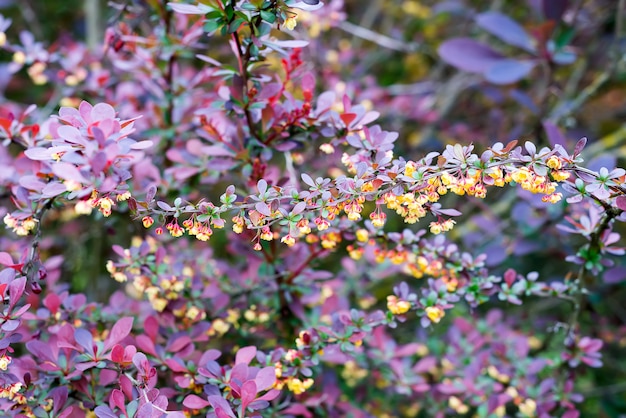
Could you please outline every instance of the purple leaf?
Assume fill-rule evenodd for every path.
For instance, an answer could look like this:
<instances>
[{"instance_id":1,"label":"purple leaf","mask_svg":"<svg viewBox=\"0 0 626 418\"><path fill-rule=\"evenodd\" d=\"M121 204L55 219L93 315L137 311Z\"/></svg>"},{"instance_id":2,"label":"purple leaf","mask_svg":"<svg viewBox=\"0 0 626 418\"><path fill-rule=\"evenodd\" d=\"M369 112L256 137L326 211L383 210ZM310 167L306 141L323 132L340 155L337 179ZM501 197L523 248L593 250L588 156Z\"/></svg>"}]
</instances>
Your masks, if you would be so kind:
<instances>
[{"instance_id":1,"label":"purple leaf","mask_svg":"<svg viewBox=\"0 0 626 418\"><path fill-rule=\"evenodd\" d=\"M52 165L52 172L60 178L66 180L72 180L83 184L87 184L88 182L85 178L80 172L78 168L73 164L63 162L59 162Z\"/></svg>"},{"instance_id":2,"label":"purple leaf","mask_svg":"<svg viewBox=\"0 0 626 418\"><path fill-rule=\"evenodd\" d=\"M271 217L271 211L268 205L264 202L257 202L255 206L255 209L260 213L265 216Z\"/></svg>"},{"instance_id":3,"label":"purple leaf","mask_svg":"<svg viewBox=\"0 0 626 418\"><path fill-rule=\"evenodd\" d=\"M184 399L183 404L186 407L192 409L202 409L210 405L210 403L206 400L196 395L191 394L193 395L189 395Z\"/></svg>"},{"instance_id":4,"label":"purple leaf","mask_svg":"<svg viewBox=\"0 0 626 418\"><path fill-rule=\"evenodd\" d=\"M498 12L486 12L480 14L476 17L476 21L479 26L504 42L511 45L516 46L531 52L535 50L532 38L517 22L505 15Z\"/></svg>"},{"instance_id":5,"label":"purple leaf","mask_svg":"<svg viewBox=\"0 0 626 418\"><path fill-rule=\"evenodd\" d=\"M153 145L153 142L148 140L144 141L141 141L134 144L130 146L130 149L135 150L141 150L149 148Z\"/></svg>"},{"instance_id":6,"label":"purple leaf","mask_svg":"<svg viewBox=\"0 0 626 418\"><path fill-rule=\"evenodd\" d=\"M615 199L615 205L620 209L626 211L626 196L620 196Z\"/></svg>"},{"instance_id":7,"label":"purple leaf","mask_svg":"<svg viewBox=\"0 0 626 418\"><path fill-rule=\"evenodd\" d=\"M193 5L176 3L169 2L168 5L171 9L178 13L184 14L201 15L205 14L213 9L210 8L201 4L197 5Z\"/></svg>"},{"instance_id":8,"label":"purple leaf","mask_svg":"<svg viewBox=\"0 0 626 418\"><path fill-rule=\"evenodd\" d=\"M459 216L463 214L459 211L455 209L451 208L447 209L441 209L437 211L440 213L449 216Z\"/></svg>"},{"instance_id":9,"label":"purple leaf","mask_svg":"<svg viewBox=\"0 0 626 418\"><path fill-rule=\"evenodd\" d=\"M270 47L272 46L276 46L286 48L303 48L309 45L309 42L304 40L275 40L270 43L271 42L266 42Z\"/></svg>"},{"instance_id":10,"label":"purple leaf","mask_svg":"<svg viewBox=\"0 0 626 418\"><path fill-rule=\"evenodd\" d=\"M220 396L216 395L212 395L207 397L212 407L217 411L218 408L227 414L230 418L235 418L235 415L232 410L229 404L225 399Z\"/></svg>"},{"instance_id":11,"label":"purple leaf","mask_svg":"<svg viewBox=\"0 0 626 418\"><path fill-rule=\"evenodd\" d=\"M23 176L23 177L19 178L19 185L27 189L40 192L47 184L40 180L34 175Z\"/></svg>"},{"instance_id":12,"label":"purple leaf","mask_svg":"<svg viewBox=\"0 0 626 418\"><path fill-rule=\"evenodd\" d=\"M313 180L308 174L302 172L301 177L303 181L303 182L312 187L314 187L316 186L314 181Z\"/></svg>"},{"instance_id":13,"label":"purple leaf","mask_svg":"<svg viewBox=\"0 0 626 418\"><path fill-rule=\"evenodd\" d=\"M57 196L65 192L67 192L67 188L64 184L57 182L51 182L46 185L42 191L42 196L48 198Z\"/></svg>"},{"instance_id":14,"label":"purple leaf","mask_svg":"<svg viewBox=\"0 0 626 418\"><path fill-rule=\"evenodd\" d=\"M292 4L290 4L290 7L308 11L314 11L319 9L323 7L324 3L320 1L312 0L301 0L303 1L298 1Z\"/></svg>"},{"instance_id":15,"label":"purple leaf","mask_svg":"<svg viewBox=\"0 0 626 418\"><path fill-rule=\"evenodd\" d=\"M551 145L553 146L557 145L566 146L566 139L559 128L551 121L545 120L542 124L547 137Z\"/></svg>"},{"instance_id":16,"label":"purple leaf","mask_svg":"<svg viewBox=\"0 0 626 418\"><path fill-rule=\"evenodd\" d=\"M106 103L98 103L92 108L91 113L91 117L93 121L101 121L107 119L115 119L115 112L114 108L110 105Z\"/></svg>"},{"instance_id":17,"label":"purple leaf","mask_svg":"<svg viewBox=\"0 0 626 418\"><path fill-rule=\"evenodd\" d=\"M577 143L574 150L574 157L578 156L581 153L587 142L587 138L586 137L582 137Z\"/></svg>"},{"instance_id":18,"label":"purple leaf","mask_svg":"<svg viewBox=\"0 0 626 418\"><path fill-rule=\"evenodd\" d=\"M271 366L269 366L260 370L257 374L255 378L256 386L258 391L262 391L267 389L271 387L276 381L275 368Z\"/></svg>"},{"instance_id":19,"label":"purple leaf","mask_svg":"<svg viewBox=\"0 0 626 418\"><path fill-rule=\"evenodd\" d=\"M165 202L161 201L157 201L157 206L158 206L162 209L166 211L171 211L175 209L170 206L170 205Z\"/></svg>"},{"instance_id":20,"label":"purple leaf","mask_svg":"<svg viewBox=\"0 0 626 418\"><path fill-rule=\"evenodd\" d=\"M468 38L456 38L444 42L439 47L438 52L440 56L444 61L460 70L477 73L483 73L489 69L492 65L503 59L503 56L486 45Z\"/></svg>"},{"instance_id":21,"label":"purple leaf","mask_svg":"<svg viewBox=\"0 0 626 418\"><path fill-rule=\"evenodd\" d=\"M301 214L299 213L303 212L307 205L306 206L306 202L300 202L296 204L291 212L294 215Z\"/></svg>"},{"instance_id":22,"label":"purple leaf","mask_svg":"<svg viewBox=\"0 0 626 418\"><path fill-rule=\"evenodd\" d=\"M84 348L87 353L93 356L94 352L93 351L93 337L90 332L83 328L75 329L74 337L76 341L80 346Z\"/></svg>"},{"instance_id":23,"label":"purple leaf","mask_svg":"<svg viewBox=\"0 0 626 418\"><path fill-rule=\"evenodd\" d=\"M8 287L10 298L9 311L12 310L15 305L21 297L25 289L26 281L26 277L21 277L21 278L13 280Z\"/></svg>"},{"instance_id":24,"label":"purple leaf","mask_svg":"<svg viewBox=\"0 0 626 418\"><path fill-rule=\"evenodd\" d=\"M97 406L94 410L95 413L98 418L118 418L117 414L114 413L108 406L104 405L99 405L101 406Z\"/></svg>"},{"instance_id":25,"label":"purple leaf","mask_svg":"<svg viewBox=\"0 0 626 418\"><path fill-rule=\"evenodd\" d=\"M239 349L239 350L236 355L235 364L239 364L243 363L245 364L249 364L251 360L255 358L257 350L258 349L254 346L249 346Z\"/></svg>"},{"instance_id":26,"label":"purple leaf","mask_svg":"<svg viewBox=\"0 0 626 418\"><path fill-rule=\"evenodd\" d=\"M14 264L13 261L12 257L8 253L4 252L0 252L0 264L7 266L11 266Z\"/></svg>"},{"instance_id":27,"label":"purple leaf","mask_svg":"<svg viewBox=\"0 0 626 418\"><path fill-rule=\"evenodd\" d=\"M50 148L36 147L25 150L24 153L29 159L34 160L50 160L53 152ZM71 148L69 147L63 147L66 148Z\"/></svg>"},{"instance_id":28,"label":"purple leaf","mask_svg":"<svg viewBox=\"0 0 626 418\"><path fill-rule=\"evenodd\" d=\"M493 64L484 74L485 78L490 82L496 84L510 84L518 81L526 77L534 67L535 63L532 61L520 61L508 59L503 59Z\"/></svg>"},{"instance_id":29,"label":"purple leaf","mask_svg":"<svg viewBox=\"0 0 626 418\"><path fill-rule=\"evenodd\" d=\"M58 133L59 137L65 140L66 142L78 144L83 146L87 144L87 141L76 127L72 126L65 125L58 128Z\"/></svg>"}]
</instances>

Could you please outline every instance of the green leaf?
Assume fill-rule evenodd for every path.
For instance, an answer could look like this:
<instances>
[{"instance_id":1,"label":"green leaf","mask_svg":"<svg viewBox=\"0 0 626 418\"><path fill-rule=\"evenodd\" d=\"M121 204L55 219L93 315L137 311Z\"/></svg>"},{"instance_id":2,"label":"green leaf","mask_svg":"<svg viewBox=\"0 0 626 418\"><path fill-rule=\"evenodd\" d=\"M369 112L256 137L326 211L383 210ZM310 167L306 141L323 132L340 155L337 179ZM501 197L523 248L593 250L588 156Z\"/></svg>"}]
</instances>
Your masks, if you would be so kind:
<instances>
[{"instance_id":1,"label":"green leaf","mask_svg":"<svg viewBox=\"0 0 626 418\"><path fill-rule=\"evenodd\" d=\"M221 19L212 20L208 20L204 23L203 28L204 31L208 33L213 32L219 29L222 25L222 19L220 18Z\"/></svg>"},{"instance_id":2,"label":"green leaf","mask_svg":"<svg viewBox=\"0 0 626 418\"><path fill-rule=\"evenodd\" d=\"M228 28L228 32L231 33L235 33L244 22L245 24L245 20L241 18L237 18L229 24Z\"/></svg>"},{"instance_id":3,"label":"green leaf","mask_svg":"<svg viewBox=\"0 0 626 418\"><path fill-rule=\"evenodd\" d=\"M268 11L262 10L260 13L261 16L264 21L269 23L271 24L275 23L276 19L276 17L273 13Z\"/></svg>"},{"instance_id":4,"label":"green leaf","mask_svg":"<svg viewBox=\"0 0 626 418\"><path fill-rule=\"evenodd\" d=\"M250 3L244 3L241 7L243 10L254 11L258 10L257 6L254 5Z\"/></svg>"}]
</instances>

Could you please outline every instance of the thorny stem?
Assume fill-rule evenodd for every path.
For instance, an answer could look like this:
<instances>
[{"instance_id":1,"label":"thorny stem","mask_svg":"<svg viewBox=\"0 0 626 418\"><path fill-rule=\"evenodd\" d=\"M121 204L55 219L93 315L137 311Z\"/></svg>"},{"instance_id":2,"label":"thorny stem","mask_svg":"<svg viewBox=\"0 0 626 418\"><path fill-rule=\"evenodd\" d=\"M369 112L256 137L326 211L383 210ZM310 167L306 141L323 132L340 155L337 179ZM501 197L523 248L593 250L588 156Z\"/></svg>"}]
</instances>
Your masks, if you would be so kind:
<instances>
[{"instance_id":1,"label":"thorny stem","mask_svg":"<svg viewBox=\"0 0 626 418\"><path fill-rule=\"evenodd\" d=\"M32 241L29 256L24 265L23 271L28 281L32 284L38 279L37 274L40 268L39 245L41 238L41 223L44 216L47 211L52 208L55 199L53 198L47 200L44 204L36 213L34 217L36 221L37 228Z\"/></svg>"},{"instance_id":2,"label":"thorny stem","mask_svg":"<svg viewBox=\"0 0 626 418\"><path fill-rule=\"evenodd\" d=\"M582 263L577 276L574 282L574 293L575 291L574 309L571 315L568 326L567 337L571 337L576 327L586 300L584 297L585 289L584 285L588 280L588 274L591 270L586 267L586 263ZM601 240L604 232L610 229L612 220L621 214L621 210L617 209L611 207L605 211L604 217L589 237L589 242L587 246L589 253L600 253L602 246Z\"/></svg>"},{"instance_id":3,"label":"thorny stem","mask_svg":"<svg viewBox=\"0 0 626 418\"><path fill-rule=\"evenodd\" d=\"M249 78L248 69L249 60L250 56L249 51L245 52L238 35L238 30L233 32L231 36L236 46L236 55L239 67L239 71L242 81L242 92L243 109L247 125L251 136L261 142L260 134L256 132L252 115L249 109L250 99L248 95L249 94L248 87ZM236 7L236 0L231 0L231 6L234 10ZM228 24L230 25L236 18L236 15L234 13Z\"/></svg>"}]
</instances>

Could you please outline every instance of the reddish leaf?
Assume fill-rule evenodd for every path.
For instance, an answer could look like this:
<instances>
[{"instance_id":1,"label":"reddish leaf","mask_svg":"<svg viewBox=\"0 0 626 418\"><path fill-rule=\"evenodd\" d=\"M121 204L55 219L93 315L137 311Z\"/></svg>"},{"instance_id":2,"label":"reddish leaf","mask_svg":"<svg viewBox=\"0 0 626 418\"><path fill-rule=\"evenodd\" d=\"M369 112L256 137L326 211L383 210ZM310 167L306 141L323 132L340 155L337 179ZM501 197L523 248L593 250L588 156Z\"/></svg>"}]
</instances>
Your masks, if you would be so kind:
<instances>
[{"instance_id":1,"label":"reddish leaf","mask_svg":"<svg viewBox=\"0 0 626 418\"><path fill-rule=\"evenodd\" d=\"M118 389L113 389L111 393L110 400L109 399L110 405L110 406L113 410L113 406L114 406L120 409L126 415L125 399L124 395L122 391Z\"/></svg>"},{"instance_id":2,"label":"reddish leaf","mask_svg":"<svg viewBox=\"0 0 626 418\"><path fill-rule=\"evenodd\" d=\"M255 381L249 380L242 385L241 390L241 396L242 410L245 410L250 403L256 398L257 392L257 387Z\"/></svg>"},{"instance_id":3,"label":"reddish leaf","mask_svg":"<svg viewBox=\"0 0 626 418\"><path fill-rule=\"evenodd\" d=\"M340 115L340 119L343 121L346 126L348 126L355 120L357 115L353 113L345 113Z\"/></svg>"},{"instance_id":4,"label":"reddish leaf","mask_svg":"<svg viewBox=\"0 0 626 418\"><path fill-rule=\"evenodd\" d=\"M192 343L192 342L189 336L183 335L176 339L170 344L168 344L167 349L167 351L174 353L178 352L185 348L188 345Z\"/></svg>"},{"instance_id":5,"label":"reddish leaf","mask_svg":"<svg viewBox=\"0 0 626 418\"><path fill-rule=\"evenodd\" d=\"M124 349L121 345L117 344L112 348L111 355L111 360L116 363L120 364L123 363L124 353Z\"/></svg>"}]
</instances>

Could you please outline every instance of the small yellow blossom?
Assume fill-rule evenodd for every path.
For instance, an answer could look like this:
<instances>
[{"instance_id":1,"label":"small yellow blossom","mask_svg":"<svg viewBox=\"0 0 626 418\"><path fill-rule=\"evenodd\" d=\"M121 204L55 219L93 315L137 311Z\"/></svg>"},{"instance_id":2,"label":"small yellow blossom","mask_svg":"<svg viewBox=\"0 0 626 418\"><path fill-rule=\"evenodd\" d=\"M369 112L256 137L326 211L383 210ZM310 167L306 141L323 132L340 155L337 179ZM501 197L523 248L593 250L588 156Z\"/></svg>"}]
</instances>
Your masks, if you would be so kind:
<instances>
[{"instance_id":1,"label":"small yellow blossom","mask_svg":"<svg viewBox=\"0 0 626 418\"><path fill-rule=\"evenodd\" d=\"M427 317L434 323L439 323L441 319L445 316L445 312L442 308L434 306L432 307L426 307L425 310Z\"/></svg>"},{"instance_id":2,"label":"small yellow blossom","mask_svg":"<svg viewBox=\"0 0 626 418\"><path fill-rule=\"evenodd\" d=\"M294 245L295 245L295 239L289 234L288 234L282 238L281 241L283 243L290 247Z\"/></svg>"},{"instance_id":3,"label":"small yellow blossom","mask_svg":"<svg viewBox=\"0 0 626 418\"><path fill-rule=\"evenodd\" d=\"M363 229L360 229L356 231L356 235L357 241L362 242L362 243L367 242L369 238L369 234L367 230Z\"/></svg>"},{"instance_id":4,"label":"small yellow blossom","mask_svg":"<svg viewBox=\"0 0 626 418\"><path fill-rule=\"evenodd\" d=\"M297 378L289 378L287 381L287 386L290 391L297 395L304 393L308 389L313 385L314 381L310 378L308 378L303 381Z\"/></svg>"},{"instance_id":5,"label":"small yellow blossom","mask_svg":"<svg viewBox=\"0 0 626 418\"><path fill-rule=\"evenodd\" d=\"M536 405L537 406L535 401L531 399L527 399L519 405L519 411L523 414L530 417L535 416L536 409Z\"/></svg>"},{"instance_id":6,"label":"small yellow blossom","mask_svg":"<svg viewBox=\"0 0 626 418\"><path fill-rule=\"evenodd\" d=\"M570 172L563 170L559 170L557 171L553 171L551 174L554 181L558 182L562 182L566 180L570 177Z\"/></svg>"},{"instance_id":7,"label":"small yellow blossom","mask_svg":"<svg viewBox=\"0 0 626 418\"><path fill-rule=\"evenodd\" d=\"M128 200L131 196L131 193L128 191L126 191L116 196L116 200L119 202Z\"/></svg>"},{"instance_id":8,"label":"small yellow blossom","mask_svg":"<svg viewBox=\"0 0 626 418\"><path fill-rule=\"evenodd\" d=\"M553 155L546 161L546 165L552 169L556 170L560 170L562 166L561 160L557 157L558 156Z\"/></svg>"},{"instance_id":9,"label":"small yellow blossom","mask_svg":"<svg viewBox=\"0 0 626 418\"><path fill-rule=\"evenodd\" d=\"M0 357L0 370L6 371L8 367L12 360L11 357L10 357L6 355L2 355L4 356Z\"/></svg>"},{"instance_id":10,"label":"small yellow blossom","mask_svg":"<svg viewBox=\"0 0 626 418\"><path fill-rule=\"evenodd\" d=\"M409 311L411 307L411 303L407 301L398 299L395 295L388 295L387 298L387 308L395 315L400 315L405 313Z\"/></svg>"},{"instance_id":11,"label":"small yellow blossom","mask_svg":"<svg viewBox=\"0 0 626 418\"><path fill-rule=\"evenodd\" d=\"M284 20L283 26L287 29L290 30L296 29L295 28L297 24L297 20L295 16L291 16Z\"/></svg>"}]
</instances>

